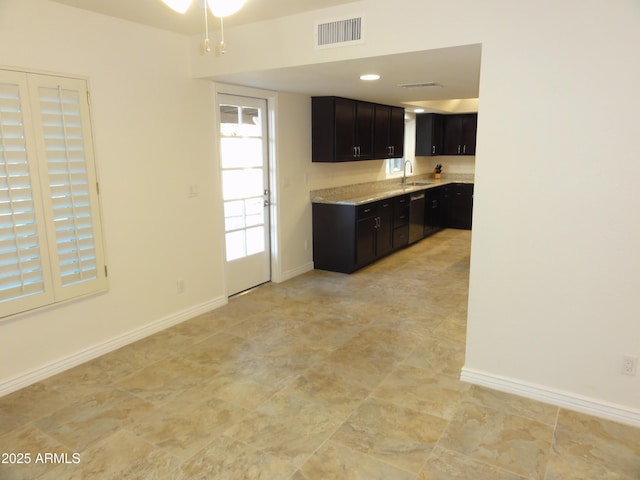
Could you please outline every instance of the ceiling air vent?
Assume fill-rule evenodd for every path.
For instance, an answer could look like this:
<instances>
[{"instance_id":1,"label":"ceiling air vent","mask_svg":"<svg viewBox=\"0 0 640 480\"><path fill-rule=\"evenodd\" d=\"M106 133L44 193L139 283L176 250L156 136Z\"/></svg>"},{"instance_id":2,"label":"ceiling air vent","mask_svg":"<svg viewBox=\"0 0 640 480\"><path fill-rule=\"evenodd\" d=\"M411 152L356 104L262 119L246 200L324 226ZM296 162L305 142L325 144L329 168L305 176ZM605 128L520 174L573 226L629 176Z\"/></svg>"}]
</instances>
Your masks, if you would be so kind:
<instances>
[{"instance_id":1,"label":"ceiling air vent","mask_svg":"<svg viewBox=\"0 0 640 480\"><path fill-rule=\"evenodd\" d=\"M331 21L320 23L316 23L315 44L316 48L328 48L354 44L363 42L363 19L360 15L359 17L338 19Z\"/></svg>"},{"instance_id":2,"label":"ceiling air vent","mask_svg":"<svg viewBox=\"0 0 640 480\"><path fill-rule=\"evenodd\" d=\"M442 85L436 82L430 81L428 82L414 83L400 84L397 86L404 88L419 88L438 87L442 87Z\"/></svg>"}]
</instances>

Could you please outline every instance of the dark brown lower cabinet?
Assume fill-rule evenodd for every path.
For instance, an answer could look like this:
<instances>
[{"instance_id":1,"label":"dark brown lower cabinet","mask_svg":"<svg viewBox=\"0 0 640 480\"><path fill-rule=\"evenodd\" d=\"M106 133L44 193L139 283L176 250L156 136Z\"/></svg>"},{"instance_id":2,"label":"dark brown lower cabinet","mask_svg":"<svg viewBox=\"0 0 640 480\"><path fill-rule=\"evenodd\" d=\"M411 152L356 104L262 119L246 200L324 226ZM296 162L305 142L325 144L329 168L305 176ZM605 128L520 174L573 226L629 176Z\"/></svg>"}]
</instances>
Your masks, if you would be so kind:
<instances>
[{"instance_id":1,"label":"dark brown lower cabinet","mask_svg":"<svg viewBox=\"0 0 640 480\"><path fill-rule=\"evenodd\" d=\"M381 258L398 249L408 245L410 208L409 195L406 194L387 199L360 205L312 203L313 221L313 255L315 268L344 273L351 273ZM471 222L473 199L473 184L454 183L431 188L425 190L425 216L424 237L428 236L444 228L471 228Z\"/></svg>"},{"instance_id":2,"label":"dark brown lower cabinet","mask_svg":"<svg viewBox=\"0 0 640 480\"><path fill-rule=\"evenodd\" d=\"M393 247L393 204L391 199L364 205L357 208L356 243L356 268L364 266L381 257L389 253Z\"/></svg>"},{"instance_id":3,"label":"dark brown lower cabinet","mask_svg":"<svg viewBox=\"0 0 640 480\"><path fill-rule=\"evenodd\" d=\"M472 184L457 184L454 189L454 193L452 197L451 205L450 209L452 213L452 217L450 220L449 227L454 228L472 230L473 193L474 185Z\"/></svg>"},{"instance_id":4,"label":"dark brown lower cabinet","mask_svg":"<svg viewBox=\"0 0 640 480\"><path fill-rule=\"evenodd\" d=\"M443 229L444 227L444 206L443 199L444 187L435 187L425 191L425 209L424 232L424 237L431 235Z\"/></svg>"},{"instance_id":5,"label":"dark brown lower cabinet","mask_svg":"<svg viewBox=\"0 0 640 480\"><path fill-rule=\"evenodd\" d=\"M453 183L440 187L443 189L440 203L442 208L443 226L447 228L465 229L472 230L472 224L473 198L474 185L465 183Z\"/></svg>"},{"instance_id":6,"label":"dark brown lower cabinet","mask_svg":"<svg viewBox=\"0 0 640 480\"><path fill-rule=\"evenodd\" d=\"M394 232L393 227L393 200L389 199L357 206L349 205L312 203L313 221L313 252L315 268L345 273L350 273L390 253L393 249Z\"/></svg>"}]
</instances>

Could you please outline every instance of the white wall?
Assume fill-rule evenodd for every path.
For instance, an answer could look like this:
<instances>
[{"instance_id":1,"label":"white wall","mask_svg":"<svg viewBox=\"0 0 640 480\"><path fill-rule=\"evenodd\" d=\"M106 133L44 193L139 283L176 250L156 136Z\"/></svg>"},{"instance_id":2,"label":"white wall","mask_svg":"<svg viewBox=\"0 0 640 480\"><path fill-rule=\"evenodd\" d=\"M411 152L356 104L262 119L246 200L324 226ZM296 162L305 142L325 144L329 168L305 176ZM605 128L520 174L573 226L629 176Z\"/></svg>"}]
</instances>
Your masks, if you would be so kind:
<instances>
[{"instance_id":1,"label":"white wall","mask_svg":"<svg viewBox=\"0 0 640 480\"><path fill-rule=\"evenodd\" d=\"M194 56L194 75L203 76L422 50L475 43L482 44L475 201L466 364L463 378L640 424L640 378L620 375L621 353L640 356L640 307L636 292L640 283L640 228L635 211L640 204L640 166L634 146L639 108L640 60L635 48L640 42L640 3L634 0L545 0L527 3L504 0L438 2L434 0L397 0L391 10L386 0L365 0L336 8L243 27L227 32L228 44L243 55L232 54L216 63ZM316 20L344 14L365 14L367 32L384 32L368 36L364 45L314 51L311 31ZM379 178L383 162L363 162L352 165L309 165L309 186L321 187ZM252 50L257 38L269 38L271 48L265 52ZM298 135L296 129L283 135ZM308 201L300 191L300 202Z\"/></svg>"},{"instance_id":2,"label":"white wall","mask_svg":"<svg viewBox=\"0 0 640 480\"><path fill-rule=\"evenodd\" d=\"M308 96L283 92L278 95L277 108L277 130L278 134L276 147L278 178L277 202L278 210L277 226L280 243L279 251L280 269L274 281L285 280L313 268L311 221L311 206L309 200L310 175L308 167L311 148L311 101Z\"/></svg>"},{"instance_id":3,"label":"white wall","mask_svg":"<svg viewBox=\"0 0 640 480\"><path fill-rule=\"evenodd\" d=\"M0 60L4 66L88 76L92 95L95 148L99 176L110 290L106 293L0 322L0 395L140 335L224 303L222 249L221 236L214 227L220 216L214 174L212 135L214 121L212 83L190 79L188 65L189 42L184 37L41 0L0 0ZM198 198L187 198L189 185L198 185ZM179 296L176 291L177 278L184 279L185 292Z\"/></svg>"},{"instance_id":4,"label":"white wall","mask_svg":"<svg viewBox=\"0 0 640 480\"><path fill-rule=\"evenodd\" d=\"M640 424L640 378L620 375L621 354L640 355L640 305L637 301L640 229L635 210L640 204L640 166L628 140L636 134L635 118L640 107L637 85L640 78L640 58L632 52L640 40L640 3L618 0L612 2L582 1L545 2L511 13L497 38L483 44L481 99L477 152L474 230L471 274L466 374L483 382L504 383L550 400L575 401L579 407Z\"/></svg>"}]
</instances>

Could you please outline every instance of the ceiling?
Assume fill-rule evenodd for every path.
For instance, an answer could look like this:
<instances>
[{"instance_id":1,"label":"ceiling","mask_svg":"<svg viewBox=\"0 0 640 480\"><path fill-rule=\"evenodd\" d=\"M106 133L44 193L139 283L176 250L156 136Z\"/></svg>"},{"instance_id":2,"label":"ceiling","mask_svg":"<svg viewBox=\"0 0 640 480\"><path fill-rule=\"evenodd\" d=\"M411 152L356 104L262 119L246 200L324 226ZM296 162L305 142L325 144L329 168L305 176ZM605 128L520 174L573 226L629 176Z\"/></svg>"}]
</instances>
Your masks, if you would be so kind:
<instances>
[{"instance_id":1,"label":"ceiling","mask_svg":"<svg viewBox=\"0 0 640 480\"><path fill-rule=\"evenodd\" d=\"M204 20L203 12L196 2L203 6L203 0L195 0L184 15L178 14L165 5L159 0L50 0L55 2L159 28L183 34L194 35L202 32ZM356 0L246 0L245 4L241 10L235 14L225 18L225 27L229 27L271 19L335 6L343 4L352 3Z\"/></svg>"},{"instance_id":2,"label":"ceiling","mask_svg":"<svg viewBox=\"0 0 640 480\"><path fill-rule=\"evenodd\" d=\"M421 106L433 111L458 110L459 102L442 102L446 99L477 99L480 67L480 44L359 59L277 69L215 76L216 81L268 89L317 95L334 95L400 106ZM382 78L374 82L360 81L359 76L366 73L378 73ZM443 86L405 88L398 85L435 82ZM469 102L471 111L477 108L477 103Z\"/></svg>"},{"instance_id":3,"label":"ceiling","mask_svg":"<svg viewBox=\"0 0 640 480\"><path fill-rule=\"evenodd\" d=\"M430 111L473 111L477 109L477 101L462 101L458 99L478 99L481 46L477 44L455 47L360 59L216 76L211 78L217 81L273 90L301 93L311 95L335 95L401 106L421 106ZM194 3L185 15L177 14L158 0L51 0L59 3L183 34L193 35L203 32L203 11ZM237 13L225 19L225 28L350 3L354 0L247 0L245 6ZM365 73L378 73L382 78L374 82L362 82L358 77ZM442 86L415 88L402 88L397 85L434 82Z\"/></svg>"}]
</instances>

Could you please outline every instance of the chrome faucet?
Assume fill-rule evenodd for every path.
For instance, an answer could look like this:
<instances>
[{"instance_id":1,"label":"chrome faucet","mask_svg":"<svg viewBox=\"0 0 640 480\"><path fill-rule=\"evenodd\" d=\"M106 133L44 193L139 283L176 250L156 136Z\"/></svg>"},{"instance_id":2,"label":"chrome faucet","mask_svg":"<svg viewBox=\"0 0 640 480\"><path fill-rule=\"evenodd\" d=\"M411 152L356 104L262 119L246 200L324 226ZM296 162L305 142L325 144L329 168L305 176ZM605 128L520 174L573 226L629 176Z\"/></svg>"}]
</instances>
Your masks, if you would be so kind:
<instances>
[{"instance_id":1,"label":"chrome faucet","mask_svg":"<svg viewBox=\"0 0 640 480\"><path fill-rule=\"evenodd\" d=\"M407 178L406 175L406 165L409 164L410 168L410 172L413 173L413 169L411 161L408 159L407 159L404 161L403 170L402 184L405 185L406 185Z\"/></svg>"}]
</instances>

